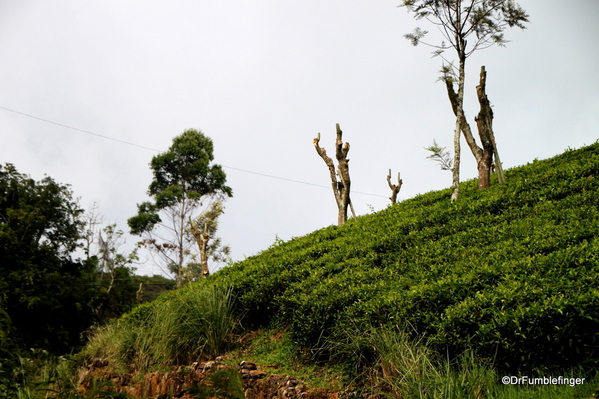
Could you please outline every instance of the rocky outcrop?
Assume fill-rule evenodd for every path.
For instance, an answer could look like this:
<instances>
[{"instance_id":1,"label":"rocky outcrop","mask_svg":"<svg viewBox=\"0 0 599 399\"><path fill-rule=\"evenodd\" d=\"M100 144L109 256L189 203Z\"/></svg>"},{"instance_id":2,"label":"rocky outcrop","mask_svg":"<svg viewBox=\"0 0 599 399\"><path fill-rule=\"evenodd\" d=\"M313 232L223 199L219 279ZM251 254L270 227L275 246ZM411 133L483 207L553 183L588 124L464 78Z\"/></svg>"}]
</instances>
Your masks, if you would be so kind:
<instances>
[{"instance_id":1,"label":"rocky outcrop","mask_svg":"<svg viewBox=\"0 0 599 399\"><path fill-rule=\"evenodd\" d=\"M142 375L127 373L115 373L109 370L109 364L105 360L94 359L88 367L80 373L79 385L82 391L88 392L101 386L102 390L110 392L121 392L135 398L145 398L160 399L169 397L187 399L192 399L193 395L188 389L204 386L211 387L215 381L210 377L218 371L230 370L232 375L241 379L244 399L338 399L338 393L332 390L312 389L296 378L286 375L270 374L260 369L255 363L242 361L236 369L217 360L206 362L196 362L188 366L179 366L164 372L155 372Z\"/></svg>"}]
</instances>

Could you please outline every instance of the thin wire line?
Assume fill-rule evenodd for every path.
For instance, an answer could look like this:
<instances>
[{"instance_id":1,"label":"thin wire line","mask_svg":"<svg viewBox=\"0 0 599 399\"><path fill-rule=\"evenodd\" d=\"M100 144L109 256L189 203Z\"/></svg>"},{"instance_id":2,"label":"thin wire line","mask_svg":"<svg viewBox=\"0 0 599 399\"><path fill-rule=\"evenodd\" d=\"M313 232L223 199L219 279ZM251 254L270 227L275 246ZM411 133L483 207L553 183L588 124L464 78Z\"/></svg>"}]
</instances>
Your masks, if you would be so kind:
<instances>
[{"instance_id":1,"label":"thin wire line","mask_svg":"<svg viewBox=\"0 0 599 399\"><path fill-rule=\"evenodd\" d=\"M63 124L39 117L4 107L0 106L1 109L24 116L51 124L98 137L149 150L156 152L160 152L160 150L126 141L88 131ZM271 178L297 183L324 188L330 188L328 186L291 179L247 170L223 165L221 165L225 168L261 176ZM387 198L386 196L356 191L352 191L352 193L383 198Z\"/></svg>"},{"instance_id":2,"label":"thin wire line","mask_svg":"<svg viewBox=\"0 0 599 399\"><path fill-rule=\"evenodd\" d=\"M84 133L111 140L122 143L134 146L145 149L151 150L156 152L160 152L160 150L140 145L122 140L113 138L77 128L66 125L49 120L28 114L10 109L2 106L0 108L5 110L11 112L24 116L38 120L55 125L69 129Z\"/></svg>"},{"instance_id":3,"label":"thin wire line","mask_svg":"<svg viewBox=\"0 0 599 399\"><path fill-rule=\"evenodd\" d=\"M330 186L327 186L313 183L305 182L287 178L270 175L257 172L250 171L228 166L222 165L223 167L244 172L258 175L271 178L283 180L292 182L297 183L308 185L324 188L330 188ZM356 191L352 191L352 193L373 196L377 197L386 198L385 196L367 193Z\"/></svg>"}]
</instances>

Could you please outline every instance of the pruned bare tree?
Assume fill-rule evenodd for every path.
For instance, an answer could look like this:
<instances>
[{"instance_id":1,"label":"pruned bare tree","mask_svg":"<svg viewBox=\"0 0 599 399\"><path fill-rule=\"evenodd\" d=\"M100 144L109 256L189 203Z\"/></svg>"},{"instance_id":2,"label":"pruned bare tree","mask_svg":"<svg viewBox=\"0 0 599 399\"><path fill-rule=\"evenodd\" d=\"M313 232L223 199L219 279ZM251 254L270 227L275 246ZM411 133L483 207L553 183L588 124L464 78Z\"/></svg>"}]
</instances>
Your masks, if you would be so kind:
<instances>
[{"instance_id":1,"label":"pruned bare tree","mask_svg":"<svg viewBox=\"0 0 599 399\"><path fill-rule=\"evenodd\" d=\"M396 204L397 195L399 192L403 183L403 181L400 177L400 173L398 171L397 178L398 184L392 184L391 181L391 169L389 169L389 172L387 176L387 180L390 190L391 188L392 193L390 198L392 206Z\"/></svg>"},{"instance_id":2,"label":"pruned bare tree","mask_svg":"<svg viewBox=\"0 0 599 399\"><path fill-rule=\"evenodd\" d=\"M483 65L481 68L479 84L476 88L477 95L481 109L475 119L482 147L477 144L469 124L463 113L458 112L459 105L458 96L454 90L453 79L448 76L449 72L447 69L443 71L445 76L441 79L445 81L449 98L452 106L453 111L456 116L460 115L461 121L461 129L465 139L477 163L478 177L478 186L480 190L490 186L490 175L494 156L500 184L506 181L503 172L493 133L492 126L493 112L486 93L486 80L487 72Z\"/></svg>"},{"instance_id":3,"label":"pruned bare tree","mask_svg":"<svg viewBox=\"0 0 599 399\"><path fill-rule=\"evenodd\" d=\"M456 126L454 132L454 157L452 171L452 181L453 189L451 199L456 200L459 194L460 136L463 133L474 156L477 157L478 148L471 133L467 133L469 128L465 122L464 101L465 64L467 59L474 51L487 48L493 45L503 46L508 42L504 37L505 28L512 27L525 28L524 23L528 23L528 15L514 0L403 0L402 6L415 14L416 20L425 19L438 28L444 39L440 44L428 43L422 40L428 32L419 28L415 29L413 33L404 35L413 45L424 44L436 49L432 54L443 57L444 50L454 48L458 57L458 63L457 68L451 61L443 65L441 80L445 81L453 110L456 117ZM488 159L484 159L479 166L484 168ZM468 43L467 38L472 36L476 37ZM457 83L457 93L454 88L454 83ZM496 147L490 154L496 153ZM486 144L483 142L483 152ZM496 158L496 164L500 163Z\"/></svg>"},{"instance_id":4,"label":"pruned bare tree","mask_svg":"<svg viewBox=\"0 0 599 399\"><path fill-rule=\"evenodd\" d=\"M210 207L196 218L189 221L190 231L197 243L199 249L201 270L202 277L206 277L210 274L208 264L209 257L216 262L226 261L230 253L230 247L221 245L221 240L216 234L218 227L218 217L224 213L224 207L221 200L217 200L212 203Z\"/></svg>"},{"instance_id":5,"label":"pruned bare tree","mask_svg":"<svg viewBox=\"0 0 599 399\"><path fill-rule=\"evenodd\" d=\"M479 188L484 188L490 186L490 175L494 157L495 163L495 169L497 173L499 182L501 184L505 183L505 177L495 141L492 125L493 113L491 106L486 93L486 69L482 65L480 75L480 82L476 89L480 107L479 115L475 119L483 147L483 154L480 160L477 157L477 163L484 163L478 167L479 173ZM481 179L487 181L486 185L481 186ZM487 155L488 151L492 151L494 155Z\"/></svg>"},{"instance_id":6,"label":"pruned bare tree","mask_svg":"<svg viewBox=\"0 0 599 399\"><path fill-rule=\"evenodd\" d=\"M347 155L351 146L347 142L343 143L342 138L342 132L338 123L336 126L336 133L335 152L338 165L336 170L333 160L327 154L325 149L319 146L320 136L320 132L313 142L314 146L318 154L323 160L328 167L333 191L338 209L338 225L343 225L347 220L347 212L348 206L351 206L350 191L351 182L349 173L349 169Z\"/></svg>"}]
</instances>

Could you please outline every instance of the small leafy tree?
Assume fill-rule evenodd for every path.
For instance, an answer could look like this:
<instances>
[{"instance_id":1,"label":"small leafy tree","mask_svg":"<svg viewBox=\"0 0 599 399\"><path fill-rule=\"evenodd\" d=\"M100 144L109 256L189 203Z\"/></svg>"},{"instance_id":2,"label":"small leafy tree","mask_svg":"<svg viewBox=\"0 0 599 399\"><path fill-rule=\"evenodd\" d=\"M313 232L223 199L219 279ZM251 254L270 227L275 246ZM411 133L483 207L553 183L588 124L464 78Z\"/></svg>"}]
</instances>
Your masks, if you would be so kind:
<instances>
[{"instance_id":1,"label":"small leafy tree","mask_svg":"<svg viewBox=\"0 0 599 399\"><path fill-rule=\"evenodd\" d=\"M116 224L105 226L98 236L99 252L98 261L99 259L99 268L102 280L108 280L107 293L110 293L114 285L115 281L120 271L126 270L126 274L133 272L136 268L132 265L138 260L137 253L137 248L128 254L119 252L119 248L125 243L122 230L117 229Z\"/></svg>"},{"instance_id":2,"label":"small leafy tree","mask_svg":"<svg viewBox=\"0 0 599 399\"><path fill-rule=\"evenodd\" d=\"M441 80L445 82L453 111L456 116L456 127L454 133L453 187L452 200L457 200L459 193L460 134L463 133L470 148L478 162L479 178L486 170L490 170L490 162L488 153L496 153L494 139L486 137L491 131L485 128L482 132L483 149L478 146L466 122L463 105L466 60L474 51L487 48L493 45L505 46L507 42L503 33L506 28L515 26L524 29L524 23L528 21L528 15L514 0L404 0L401 6L406 7L409 12L413 12L418 20L425 19L437 27L447 41L436 44L427 43L422 40L428 32L419 28L404 36L415 46L422 43L435 48L434 55L441 56L445 50L453 48L456 52L458 59L457 68L452 62L443 65ZM484 108L481 102L481 113L485 114L483 122L490 126L489 108ZM475 38L469 44L467 40L472 34ZM484 92L484 81L481 75L481 84ZM487 180L480 189L489 184ZM456 93L454 86L456 82L458 88Z\"/></svg>"},{"instance_id":3,"label":"small leafy tree","mask_svg":"<svg viewBox=\"0 0 599 399\"><path fill-rule=\"evenodd\" d=\"M99 288L98 296L93 303L93 307L97 322L102 323L111 318L117 317L130 309L136 302L135 294L136 284L133 278L138 248L128 253L119 250L125 242L124 233L114 224L99 228L103 221L103 216L94 202L84 216L85 227L82 232L83 249L86 255L86 263L93 268L91 278Z\"/></svg>"},{"instance_id":4,"label":"small leafy tree","mask_svg":"<svg viewBox=\"0 0 599 399\"><path fill-rule=\"evenodd\" d=\"M173 143L168 151L153 157L150 164L154 177L147 194L153 198L153 202L138 203L138 214L127 221L132 234L143 236L142 244L161 257L167 268L174 269L178 288L181 284L184 270L192 256L193 237L190 233L189 224L198 210L204 203L232 196L232 189L226 185L226 175L221 166L213 163L213 141L199 130L189 129L173 139Z\"/></svg>"}]
</instances>

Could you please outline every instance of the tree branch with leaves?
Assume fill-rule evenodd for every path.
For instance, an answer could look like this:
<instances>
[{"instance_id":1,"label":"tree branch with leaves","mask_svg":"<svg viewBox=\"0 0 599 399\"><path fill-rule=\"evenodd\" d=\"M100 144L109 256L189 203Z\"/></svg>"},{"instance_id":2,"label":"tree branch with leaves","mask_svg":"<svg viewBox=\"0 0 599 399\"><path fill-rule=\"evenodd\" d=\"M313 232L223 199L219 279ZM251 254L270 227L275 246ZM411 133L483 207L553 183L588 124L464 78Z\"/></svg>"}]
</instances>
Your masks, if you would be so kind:
<instances>
[{"instance_id":1,"label":"tree branch with leaves","mask_svg":"<svg viewBox=\"0 0 599 399\"><path fill-rule=\"evenodd\" d=\"M432 160L438 162L442 170L446 170L451 171L453 170L453 162L451 158L451 154L447 151L446 152L446 147L440 147L434 138L431 146L425 148L426 150L431 152L432 154L427 157L427 158Z\"/></svg>"}]
</instances>

